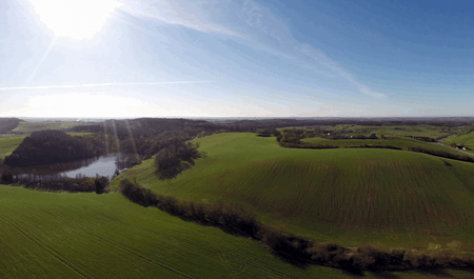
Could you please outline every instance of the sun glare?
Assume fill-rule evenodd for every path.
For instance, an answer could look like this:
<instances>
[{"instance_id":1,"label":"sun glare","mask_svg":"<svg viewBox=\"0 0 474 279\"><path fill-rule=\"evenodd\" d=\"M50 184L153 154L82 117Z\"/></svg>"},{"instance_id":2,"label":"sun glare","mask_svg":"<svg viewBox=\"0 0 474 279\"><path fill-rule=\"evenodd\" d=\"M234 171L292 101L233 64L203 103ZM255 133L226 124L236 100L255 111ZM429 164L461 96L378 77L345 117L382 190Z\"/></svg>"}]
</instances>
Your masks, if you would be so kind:
<instances>
[{"instance_id":1,"label":"sun glare","mask_svg":"<svg viewBox=\"0 0 474 279\"><path fill-rule=\"evenodd\" d=\"M78 40L89 39L101 30L108 17L119 4L114 0L30 0L35 10L39 15L42 22L55 33L56 36L63 36Z\"/></svg>"}]
</instances>

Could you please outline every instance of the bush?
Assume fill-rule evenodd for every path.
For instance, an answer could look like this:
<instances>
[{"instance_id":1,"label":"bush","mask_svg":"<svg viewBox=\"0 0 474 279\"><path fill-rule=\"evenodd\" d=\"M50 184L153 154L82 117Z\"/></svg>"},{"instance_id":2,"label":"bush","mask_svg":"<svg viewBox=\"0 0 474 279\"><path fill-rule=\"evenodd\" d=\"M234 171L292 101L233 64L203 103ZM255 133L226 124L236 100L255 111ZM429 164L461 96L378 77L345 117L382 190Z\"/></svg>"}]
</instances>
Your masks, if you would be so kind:
<instances>
[{"instance_id":1,"label":"bush","mask_svg":"<svg viewBox=\"0 0 474 279\"><path fill-rule=\"evenodd\" d=\"M157 205L158 201L157 195L150 190L142 187L135 183L133 183L127 179L120 181L120 189L121 193L134 203L137 203L145 207Z\"/></svg>"},{"instance_id":2,"label":"bush","mask_svg":"<svg viewBox=\"0 0 474 279\"><path fill-rule=\"evenodd\" d=\"M357 145L359 146L353 145L347 146L347 148L380 148L387 149L398 150L402 150L402 148L396 146L386 145L376 144L378 145L372 145L365 144L361 145Z\"/></svg>"},{"instance_id":3,"label":"bush","mask_svg":"<svg viewBox=\"0 0 474 279\"><path fill-rule=\"evenodd\" d=\"M201 156L197 149L199 145L194 145L190 143L185 144L187 145L182 144L177 147L174 145L161 149L155 156L155 167L160 179L170 179L176 177L178 174L194 165L194 160L201 157Z\"/></svg>"},{"instance_id":4,"label":"bush","mask_svg":"<svg viewBox=\"0 0 474 279\"><path fill-rule=\"evenodd\" d=\"M423 153L435 156L451 159L469 162L474 162L474 158L469 157L469 156L454 154L449 152L431 149L428 149L420 147L409 147L410 151Z\"/></svg>"}]
</instances>

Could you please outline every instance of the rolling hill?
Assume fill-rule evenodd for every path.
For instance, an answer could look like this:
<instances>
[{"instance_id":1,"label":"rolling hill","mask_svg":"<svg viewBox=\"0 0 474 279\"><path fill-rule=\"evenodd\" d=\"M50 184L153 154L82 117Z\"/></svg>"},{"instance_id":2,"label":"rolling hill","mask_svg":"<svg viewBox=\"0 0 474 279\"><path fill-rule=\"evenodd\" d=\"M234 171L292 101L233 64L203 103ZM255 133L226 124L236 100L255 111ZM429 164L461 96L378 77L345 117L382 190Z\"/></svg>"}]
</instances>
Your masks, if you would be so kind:
<instances>
[{"instance_id":1,"label":"rolling hill","mask_svg":"<svg viewBox=\"0 0 474 279\"><path fill-rule=\"evenodd\" d=\"M419 153L393 150L355 149L309 150L280 148L274 138L262 138L250 133L228 133L215 135L195 140L200 143L200 151L206 154L205 158L197 160L196 165L172 180L161 181L154 172L152 159L122 174L116 180L128 177L160 194L173 195L185 199L232 202L249 206L258 213L262 221L286 231L322 240L333 241L348 245L356 245L364 243L374 243L391 247L397 246L426 247L431 243L445 245L453 241L461 241L466 249L472 248L474 207L474 164L450 160ZM451 165L446 165L443 160Z\"/></svg>"}]
</instances>

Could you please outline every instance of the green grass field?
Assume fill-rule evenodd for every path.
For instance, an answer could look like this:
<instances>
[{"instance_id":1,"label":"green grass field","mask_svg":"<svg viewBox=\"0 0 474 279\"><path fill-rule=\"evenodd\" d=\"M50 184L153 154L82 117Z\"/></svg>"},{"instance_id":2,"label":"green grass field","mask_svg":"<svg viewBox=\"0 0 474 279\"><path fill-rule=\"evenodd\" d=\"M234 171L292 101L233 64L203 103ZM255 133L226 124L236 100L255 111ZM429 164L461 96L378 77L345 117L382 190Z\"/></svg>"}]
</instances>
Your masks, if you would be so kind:
<instances>
[{"instance_id":1,"label":"green grass field","mask_svg":"<svg viewBox=\"0 0 474 279\"><path fill-rule=\"evenodd\" d=\"M453 143L455 143L458 145L462 145L468 147L468 152L473 152L474 154L474 132L471 132L471 133L458 136L453 136L443 140L443 143L449 145Z\"/></svg>"},{"instance_id":2,"label":"green grass field","mask_svg":"<svg viewBox=\"0 0 474 279\"><path fill-rule=\"evenodd\" d=\"M338 270L323 267L311 266L304 268L295 267L276 258L252 240L227 234L216 228L203 226L173 217L154 208L144 208L130 202L118 193L111 193L106 195L86 194L50 193L28 190L18 187L0 186L0 278L258 278L362 278ZM432 277L433 273L408 272L404 273L376 274L367 273L363 278L414 278L422 279ZM454 278L472 278L473 273L449 270L440 274Z\"/></svg>"},{"instance_id":3,"label":"green grass field","mask_svg":"<svg viewBox=\"0 0 474 279\"><path fill-rule=\"evenodd\" d=\"M426 137L435 139L457 133L460 131L456 128L440 127L436 126L426 125L419 125L411 126L405 125L383 126L368 126L348 124L340 124L342 125L328 126L319 126L320 130L335 131L339 132L342 131L352 131L352 133L347 133L347 135L363 135L368 136L373 133L375 133L379 136L384 135L388 137L398 136L403 137L407 137L411 136L416 137ZM279 128L278 130L282 131L286 129L293 129L294 127L286 127L284 128ZM295 127L297 129L312 130L312 128L299 127ZM448 129L444 131L442 129Z\"/></svg>"},{"instance_id":4,"label":"green grass field","mask_svg":"<svg viewBox=\"0 0 474 279\"><path fill-rule=\"evenodd\" d=\"M144 208L130 202L117 193L99 196L94 194L62 194L40 192L4 186L0 186L0 229L0 278L252 278L316 278L320 276L327 278L343 278L348 276L337 270L319 267L301 269L282 262L267 252L253 241L243 238L229 235L216 228L202 226L173 217L153 208Z\"/></svg>"},{"instance_id":5,"label":"green grass field","mask_svg":"<svg viewBox=\"0 0 474 279\"><path fill-rule=\"evenodd\" d=\"M25 137L26 136L16 136L14 137L0 137L0 159L4 159L4 158L12 153L21 143Z\"/></svg>"},{"instance_id":6,"label":"green grass field","mask_svg":"<svg viewBox=\"0 0 474 279\"><path fill-rule=\"evenodd\" d=\"M49 129L57 130L64 129L68 129L79 125L83 125L81 123L73 122L20 122L19 126L12 130L14 132L19 132L27 134L36 131L44 130Z\"/></svg>"},{"instance_id":7,"label":"green grass field","mask_svg":"<svg viewBox=\"0 0 474 279\"><path fill-rule=\"evenodd\" d=\"M463 243L465 249L472 249L474 227L472 221L474 214L474 164L444 159L451 163L451 167L446 166L440 158L419 153L391 150L357 149L311 150L280 148L274 138L261 138L249 133L228 133L210 136L196 140L201 144L200 150L206 153L208 157L197 160L196 165L172 180L160 181L153 169L153 161L149 160L120 175L112 184L125 177L136 178L137 182L161 194L174 195L186 199L233 202L249 206L258 213L262 221L286 231L305 235L320 240L334 241L347 245L370 243L387 247L427 247L431 242L443 245L455 240Z\"/></svg>"},{"instance_id":8,"label":"green grass field","mask_svg":"<svg viewBox=\"0 0 474 279\"><path fill-rule=\"evenodd\" d=\"M335 129L339 131L346 130L352 130L356 134L360 134L369 135L372 133L376 133L378 137L379 135L392 136L401 136L406 137L408 136L436 138L449 135L450 133L454 133L455 129L450 129L447 131L441 131L441 128L447 128L427 125L420 125L410 126L406 125L384 126L372 126L350 125L336 125Z\"/></svg>"},{"instance_id":9,"label":"green grass field","mask_svg":"<svg viewBox=\"0 0 474 279\"><path fill-rule=\"evenodd\" d=\"M333 145L341 147L358 146L366 144L371 145L388 145L398 147L404 150L408 150L409 147L419 147L429 149L444 151L455 154L460 155L465 155L465 153L461 153L450 147L437 143L425 142L410 138L402 137L398 137L395 139L382 139L372 140L368 139L362 140L353 139L343 140L334 140L323 138L312 138L302 139L302 141L313 143Z\"/></svg>"}]
</instances>

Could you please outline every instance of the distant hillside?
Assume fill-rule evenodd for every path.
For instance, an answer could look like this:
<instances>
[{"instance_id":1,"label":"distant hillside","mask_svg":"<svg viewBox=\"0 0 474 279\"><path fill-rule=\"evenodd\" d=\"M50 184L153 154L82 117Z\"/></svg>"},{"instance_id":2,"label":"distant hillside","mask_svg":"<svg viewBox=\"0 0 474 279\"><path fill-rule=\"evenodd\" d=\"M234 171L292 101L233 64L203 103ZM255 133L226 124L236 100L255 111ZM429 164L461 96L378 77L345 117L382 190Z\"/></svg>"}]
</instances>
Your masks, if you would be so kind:
<instances>
[{"instance_id":1,"label":"distant hillside","mask_svg":"<svg viewBox=\"0 0 474 279\"><path fill-rule=\"evenodd\" d=\"M27 134L38 131L47 130L62 130L64 131L70 129L75 126L82 125L82 123L76 122L51 121L47 122L21 122L12 132L22 133L23 134Z\"/></svg>"},{"instance_id":2,"label":"distant hillside","mask_svg":"<svg viewBox=\"0 0 474 279\"><path fill-rule=\"evenodd\" d=\"M71 131L78 132L105 133L116 136L121 140L130 138L153 137L162 133L170 133L176 131L189 131L202 130L215 132L225 127L225 126L212 123L202 120L177 119L155 118L138 118L140 119L124 120L108 120L101 124L84 125L75 127Z\"/></svg>"},{"instance_id":3,"label":"distant hillside","mask_svg":"<svg viewBox=\"0 0 474 279\"><path fill-rule=\"evenodd\" d=\"M17 127L20 123L21 122L23 122L24 121L17 118L0 118L0 134L8 133L9 132Z\"/></svg>"},{"instance_id":4,"label":"distant hillside","mask_svg":"<svg viewBox=\"0 0 474 279\"><path fill-rule=\"evenodd\" d=\"M27 136L14 152L5 158L4 164L15 167L19 167L32 165L49 164L67 162L95 157L104 154L104 144L91 137L77 137L71 136L63 132L55 130L44 130L46 131L33 132L28 138Z\"/></svg>"}]
</instances>

